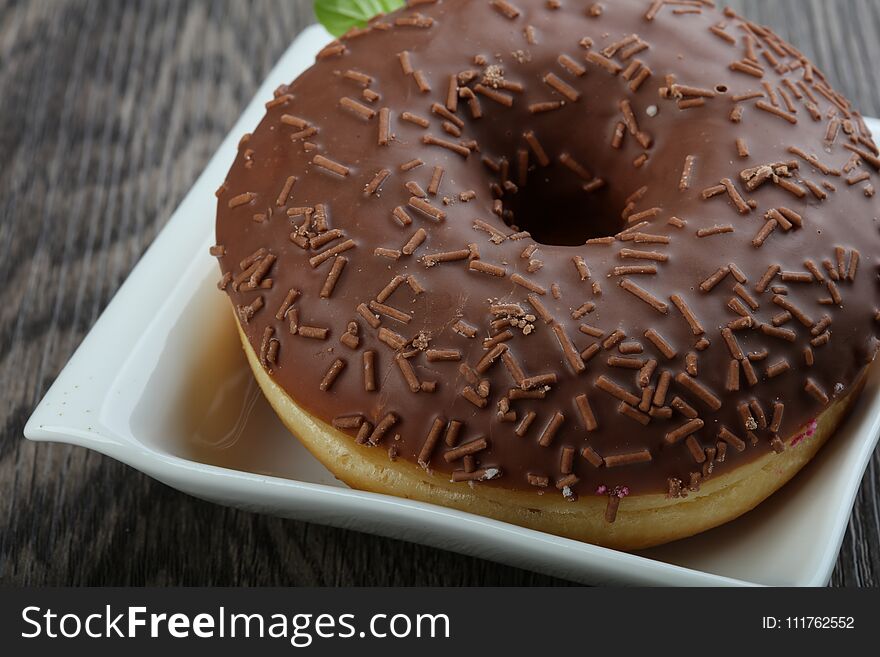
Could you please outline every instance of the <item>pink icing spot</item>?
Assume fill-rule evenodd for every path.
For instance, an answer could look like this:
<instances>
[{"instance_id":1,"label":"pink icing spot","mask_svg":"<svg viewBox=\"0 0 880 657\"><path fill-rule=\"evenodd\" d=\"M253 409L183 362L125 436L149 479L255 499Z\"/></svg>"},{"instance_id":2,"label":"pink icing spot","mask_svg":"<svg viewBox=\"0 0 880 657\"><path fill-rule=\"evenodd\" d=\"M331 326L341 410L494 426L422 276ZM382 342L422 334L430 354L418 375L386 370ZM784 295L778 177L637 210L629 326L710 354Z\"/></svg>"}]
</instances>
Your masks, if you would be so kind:
<instances>
[{"instance_id":1,"label":"pink icing spot","mask_svg":"<svg viewBox=\"0 0 880 657\"><path fill-rule=\"evenodd\" d=\"M611 490L606 484L599 484L594 492L598 495L604 495L615 496L621 498L628 496L630 492L628 486L616 486Z\"/></svg>"},{"instance_id":2,"label":"pink icing spot","mask_svg":"<svg viewBox=\"0 0 880 657\"><path fill-rule=\"evenodd\" d=\"M811 438L815 433L817 429L818 425L816 419L812 419L808 424L806 430L795 437L790 443L791 447L795 446L805 439Z\"/></svg>"},{"instance_id":3,"label":"pink icing spot","mask_svg":"<svg viewBox=\"0 0 880 657\"><path fill-rule=\"evenodd\" d=\"M600 484L595 491L597 495L604 495L615 496L621 498L628 496L630 492L628 486L616 486L612 489L609 489L605 484Z\"/></svg>"}]
</instances>

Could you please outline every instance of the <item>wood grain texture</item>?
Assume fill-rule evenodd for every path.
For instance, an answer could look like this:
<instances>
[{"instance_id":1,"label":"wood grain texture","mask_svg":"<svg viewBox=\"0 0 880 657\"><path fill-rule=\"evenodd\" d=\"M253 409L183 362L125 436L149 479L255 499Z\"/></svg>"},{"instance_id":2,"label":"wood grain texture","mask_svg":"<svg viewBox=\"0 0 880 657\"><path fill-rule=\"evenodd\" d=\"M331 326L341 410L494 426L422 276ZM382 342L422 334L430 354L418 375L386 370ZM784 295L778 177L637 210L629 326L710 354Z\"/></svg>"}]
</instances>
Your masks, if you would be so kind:
<instances>
[{"instance_id":1,"label":"wood grain texture","mask_svg":"<svg viewBox=\"0 0 880 657\"><path fill-rule=\"evenodd\" d=\"M447 552L363 534L231 510L190 498L100 455L75 447L28 443L21 437L25 420L154 236L176 207L277 58L300 29L314 20L307 0L90 2L73 0L19 2L0 0L0 281L0 509L0 583L38 585L166 585L565 585L552 578ZM806 52L866 115L880 115L880 2L876 0L743 0L730 5L771 26ZM843 586L880 585L880 460L876 453L863 480L832 583Z\"/></svg>"}]
</instances>

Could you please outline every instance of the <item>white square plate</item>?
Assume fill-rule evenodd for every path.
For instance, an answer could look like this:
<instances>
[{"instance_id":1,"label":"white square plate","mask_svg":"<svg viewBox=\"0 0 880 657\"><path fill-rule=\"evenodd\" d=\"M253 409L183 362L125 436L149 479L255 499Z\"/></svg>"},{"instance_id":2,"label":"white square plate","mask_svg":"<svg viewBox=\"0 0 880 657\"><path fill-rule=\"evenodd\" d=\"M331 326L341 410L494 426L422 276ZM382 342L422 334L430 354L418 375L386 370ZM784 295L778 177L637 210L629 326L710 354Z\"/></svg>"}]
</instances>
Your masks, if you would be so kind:
<instances>
[{"instance_id":1,"label":"white square plate","mask_svg":"<svg viewBox=\"0 0 880 657\"><path fill-rule=\"evenodd\" d=\"M875 371L855 411L840 432L800 476L756 510L722 528L636 555L605 549L433 505L352 490L337 480L288 434L258 390L240 347L226 297L214 287L219 272L207 249L213 243L214 195L235 155L238 137L258 123L273 89L306 69L329 37L322 27L306 29L284 54L208 166L56 380L26 425L25 435L33 440L66 442L91 448L128 464L180 490L205 499L250 510L360 530L439 547L592 584L689 585L825 585L830 577L858 486L880 432L880 372ZM281 444L289 457L280 461L275 457Z\"/></svg>"}]
</instances>

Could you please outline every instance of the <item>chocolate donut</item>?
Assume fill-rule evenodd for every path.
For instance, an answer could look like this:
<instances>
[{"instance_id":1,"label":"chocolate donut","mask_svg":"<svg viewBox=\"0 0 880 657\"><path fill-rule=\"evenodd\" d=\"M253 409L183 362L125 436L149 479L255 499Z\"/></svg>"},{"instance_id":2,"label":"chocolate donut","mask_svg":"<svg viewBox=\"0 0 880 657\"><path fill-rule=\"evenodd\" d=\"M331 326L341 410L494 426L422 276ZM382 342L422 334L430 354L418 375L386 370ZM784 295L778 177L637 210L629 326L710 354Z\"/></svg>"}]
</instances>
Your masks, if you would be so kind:
<instances>
[{"instance_id":1,"label":"chocolate donut","mask_svg":"<svg viewBox=\"0 0 880 657\"><path fill-rule=\"evenodd\" d=\"M218 194L215 255L258 381L284 422L337 477L356 487L434 502L603 545L634 549L686 536L737 517L771 494L811 459L856 398L875 353L878 324L878 207L874 197L879 152L859 113L800 52L769 30L705 0L621 0L594 4L565 0L411 0L408 7L354 30L321 50L315 65L266 103L266 117L240 143L236 159Z\"/></svg>"}]
</instances>

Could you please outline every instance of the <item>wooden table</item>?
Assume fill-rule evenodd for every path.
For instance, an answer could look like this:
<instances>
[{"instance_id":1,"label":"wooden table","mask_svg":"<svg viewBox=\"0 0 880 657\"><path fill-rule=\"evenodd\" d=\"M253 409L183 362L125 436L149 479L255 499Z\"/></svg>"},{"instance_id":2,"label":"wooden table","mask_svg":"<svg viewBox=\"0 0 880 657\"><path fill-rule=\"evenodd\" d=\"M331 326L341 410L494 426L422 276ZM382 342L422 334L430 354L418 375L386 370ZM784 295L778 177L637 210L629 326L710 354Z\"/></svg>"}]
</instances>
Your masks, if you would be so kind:
<instances>
[{"instance_id":1,"label":"wooden table","mask_svg":"<svg viewBox=\"0 0 880 657\"><path fill-rule=\"evenodd\" d=\"M0 0L0 281L0 578L0 582L33 585L511 585L566 584L552 578L447 552L368 535L241 512L192 499L104 456L80 448L24 442L21 430L32 409L197 176L268 71L299 30L314 20L307 0L93 2ZM744 0L730 3L780 32L804 50L867 115L880 116L880 0ZM861 486L832 583L852 586L880 585L880 460L876 453Z\"/></svg>"}]
</instances>

